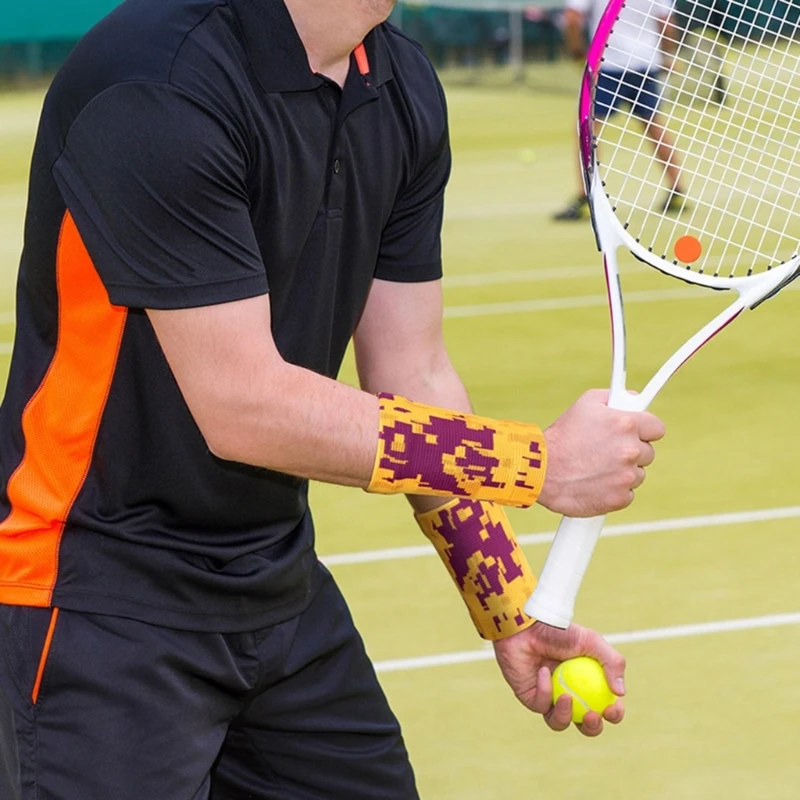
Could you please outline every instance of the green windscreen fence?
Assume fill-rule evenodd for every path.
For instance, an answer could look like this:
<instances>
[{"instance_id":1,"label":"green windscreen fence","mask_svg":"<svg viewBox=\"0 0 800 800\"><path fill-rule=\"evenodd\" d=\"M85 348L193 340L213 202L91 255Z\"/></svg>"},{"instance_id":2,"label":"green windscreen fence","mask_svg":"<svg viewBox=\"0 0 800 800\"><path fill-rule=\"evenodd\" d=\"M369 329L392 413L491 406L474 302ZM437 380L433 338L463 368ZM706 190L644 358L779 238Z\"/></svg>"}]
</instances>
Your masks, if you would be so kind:
<instances>
[{"instance_id":1,"label":"green windscreen fence","mask_svg":"<svg viewBox=\"0 0 800 800\"><path fill-rule=\"evenodd\" d=\"M55 70L77 41L87 30L119 4L120 0L3 0L0 15L0 75L7 79L28 76L37 77Z\"/></svg>"},{"instance_id":2,"label":"green windscreen fence","mask_svg":"<svg viewBox=\"0 0 800 800\"><path fill-rule=\"evenodd\" d=\"M77 39L118 4L120 0L9 0L4 6L0 20L0 39L5 43L38 41L69 40Z\"/></svg>"}]
</instances>

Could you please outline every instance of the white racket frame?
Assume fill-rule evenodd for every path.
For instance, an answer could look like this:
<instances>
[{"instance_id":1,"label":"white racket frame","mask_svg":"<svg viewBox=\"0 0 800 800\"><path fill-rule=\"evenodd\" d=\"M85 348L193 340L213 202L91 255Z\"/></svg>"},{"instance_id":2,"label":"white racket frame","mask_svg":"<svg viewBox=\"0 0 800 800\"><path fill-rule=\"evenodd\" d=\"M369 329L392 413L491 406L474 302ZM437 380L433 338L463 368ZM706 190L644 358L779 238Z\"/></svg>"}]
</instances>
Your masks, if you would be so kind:
<instances>
[{"instance_id":1,"label":"white racket frame","mask_svg":"<svg viewBox=\"0 0 800 800\"><path fill-rule=\"evenodd\" d=\"M609 406L619 410L644 411L672 375L697 351L745 310L754 308L796 277L800 269L800 255L763 273L740 277L722 277L694 272L658 256L639 243L624 228L615 215L595 166L595 149L592 131L592 102L594 78L612 26L624 0L612 0L603 17L590 47L582 85L579 112L579 129L584 177L598 249L603 255L611 321L612 343L612 362ZM684 343L658 370L639 394L630 394L626 384L626 339L623 302L617 259L618 250L623 247L643 262L667 274L687 282L713 289L734 292L737 296L733 302ZM589 518L562 517L536 587L525 607L526 614L554 627L567 628L573 619L575 601L605 521L605 515Z\"/></svg>"}]
</instances>

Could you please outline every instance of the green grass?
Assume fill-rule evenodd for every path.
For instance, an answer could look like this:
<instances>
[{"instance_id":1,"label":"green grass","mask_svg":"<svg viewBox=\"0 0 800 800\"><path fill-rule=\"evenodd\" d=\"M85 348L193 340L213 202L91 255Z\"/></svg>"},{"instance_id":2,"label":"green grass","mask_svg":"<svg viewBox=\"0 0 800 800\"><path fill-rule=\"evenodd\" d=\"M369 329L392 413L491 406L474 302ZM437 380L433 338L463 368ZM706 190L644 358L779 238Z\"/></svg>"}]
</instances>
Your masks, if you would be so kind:
<instances>
[{"instance_id":1,"label":"green grass","mask_svg":"<svg viewBox=\"0 0 800 800\"><path fill-rule=\"evenodd\" d=\"M621 648L629 661L628 719L597 741L584 740L574 731L558 736L516 704L491 661L385 674L382 680L403 726L426 800L487 800L521 796L557 800L588 797L603 800L794 798L800 778L796 741L799 698L793 659L800 657L800 629L787 627L628 644ZM513 85L468 87L447 86L455 160L444 233L447 307L604 295L600 261L588 223L556 224L549 216L576 193L575 93L547 93ZM800 422L795 411L800 369L800 347L793 333L800 309L800 292L788 291L736 322L676 375L653 406L667 423L668 435L632 508L613 517L613 523L794 505L798 502ZM608 633L797 611L796 567L800 554L796 521L788 520L602 540L578 603L580 620ZM608 313L601 303L584 308L447 318L448 344L477 409L486 414L549 423L587 387L607 385L609 369ZM380 660L481 649L460 601L436 557L334 568L374 659ZM404 500L317 484L311 490L322 555L423 543ZM10 312L21 238L27 168L41 94L0 96L0 314ZM720 308L725 299L711 292L701 297L628 305L630 386L641 386L669 353ZM630 291L682 287L629 259L623 261L624 287ZM541 508L510 513L519 533L553 530L558 519ZM544 562L546 545L527 548L534 567ZM352 361L348 358L341 379L355 383ZM533 280L541 270L554 271L549 280ZM464 285L471 276L481 276L482 285ZM561 84L574 74L562 67ZM0 331L9 343L9 326Z\"/></svg>"},{"instance_id":2,"label":"green grass","mask_svg":"<svg viewBox=\"0 0 800 800\"><path fill-rule=\"evenodd\" d=\"M43 98L41 92L0 94L0 312L12 310L14 284L21 248L27 179L37 120ZM0 368L4 376L7 369L7 357L0 356Z\"/></svg>"}]
</instances>

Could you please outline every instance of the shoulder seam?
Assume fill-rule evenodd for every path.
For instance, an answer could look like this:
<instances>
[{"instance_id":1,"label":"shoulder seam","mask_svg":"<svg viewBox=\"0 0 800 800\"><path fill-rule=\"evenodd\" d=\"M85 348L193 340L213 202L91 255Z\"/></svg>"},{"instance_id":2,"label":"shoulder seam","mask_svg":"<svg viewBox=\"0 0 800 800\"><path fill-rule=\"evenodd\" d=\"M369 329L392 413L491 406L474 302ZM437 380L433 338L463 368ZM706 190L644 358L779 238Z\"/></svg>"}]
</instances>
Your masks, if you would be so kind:
<instances>
[{"instance_id":1,"label":"shoulder seam","mask_svg":"<svg viewBox=\"0 0 800 800\"><path fill-rule=\"evenodd\" d=\"M215 2L212 6L191 28L187 30L180 42L176 48L169 66L166 82L171 84L172 78L172 73L177 59L184 45L191 34L201 25L207 20L209 16L223 6L227 7L229 5L228 0L220 0L219 2Z\"/></svg>"}]
</instances>

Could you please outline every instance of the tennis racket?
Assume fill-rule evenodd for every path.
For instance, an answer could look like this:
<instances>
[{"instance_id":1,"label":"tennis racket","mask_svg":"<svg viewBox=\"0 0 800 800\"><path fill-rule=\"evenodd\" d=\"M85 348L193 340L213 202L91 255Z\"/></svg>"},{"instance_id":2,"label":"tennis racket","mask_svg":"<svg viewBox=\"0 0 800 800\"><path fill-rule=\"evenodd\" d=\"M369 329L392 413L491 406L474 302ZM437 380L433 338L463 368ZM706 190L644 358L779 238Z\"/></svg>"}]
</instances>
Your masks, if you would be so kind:
<instances>
[{"instance_id":1,"label":"tennis racket","mask_svg":"<svg viewBox=\"0 0 800 800\"><path fill-rule=\"evenodd\" d=\"M719 30L709 31L704 27L697 29L689 29L682 35L672 68L668 71L669 77L665 84L664 98L669 102L676 102L685 107L697 102L703 104L710 101L719 104L724 104L726 95L727 79L724 70L724 38L721 42Z\"/></svg>"},{"instance_id":2,"label":"tennis racket","mask_svg":"<svg viewBox=\"0 0 800 800\"><path fill-rule=\"evenodd\" d=\"M667 66L667 78L679 87L676 100L659 105L657 119L675 142L683 194L677 209L663 200L672 198L662 163L654 157L653 141L642 135L642 122L624 111L604 117L603 110L609 106L606 85L605 107L598 108L598 77L605 63L619 61L619 54L635 52L642 31L656 22L650 0L610 0L590 46L579 99L580 156L596 240L603 257L611 317L612 367L609 406L643 412L678 367L745 310L754 308L799 276L800 268L800 56L798 21L790 3L775 5L770 15L753 15L748 5L732 0L718 23L748 38L729 39L706 24L704 37L689 36L693 14L703 21L703 1L685 0L682 4L689 23L679 31L671 49L682 62ZM638 395L630 394L626 386L623 300L617 265L617 250L624 247L645 264L665 274L702 287L730 292L736 299L675 351ZM536 589L525 607L528 615L563 629L571 622L576 598L605 518L563 519L560 523ZM728 77L725 104L719 105L708 92L681 91L681 78L708 62L707 44L691 45L711 37ZM663 84L625 73L618 90L630 98L631 84L638 88L634 101L660 100L644 94ZM648 64L635 67L639 73L658 75L662 57L654 48Z\"/></svg>"}]
</instances>

